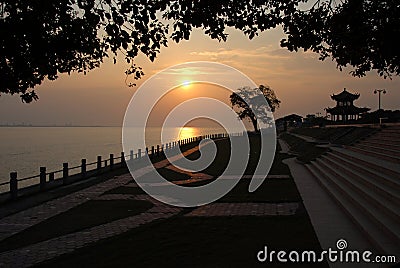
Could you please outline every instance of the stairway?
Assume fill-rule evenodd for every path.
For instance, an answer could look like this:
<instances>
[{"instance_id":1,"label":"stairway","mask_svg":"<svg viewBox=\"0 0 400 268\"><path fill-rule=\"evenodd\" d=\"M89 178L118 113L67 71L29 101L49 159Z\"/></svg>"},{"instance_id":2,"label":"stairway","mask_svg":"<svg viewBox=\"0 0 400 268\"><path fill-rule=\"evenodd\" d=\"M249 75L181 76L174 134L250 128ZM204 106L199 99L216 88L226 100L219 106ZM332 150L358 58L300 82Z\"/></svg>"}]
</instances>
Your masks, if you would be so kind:
<instances>
[{"instance_id":1,"label":"stairway","mask_svg":"<svg viewBox=\"0 0 400 268\"><path fill-rule=\"evenodd\" d=\"M347 147L347 148L356 152L377 157L389 161L400 164L400 126L393 126L384 129L361 141L352 146Z\"/></svg>"},{"instance_id":2,"label":"stairway","mask_svg":"<svg viewBox=\"0 0 400 268\"><path fill-rule=\"evenodd\" d=\"M379 253L399 256L400 250L400 158L399 150L400 140L400 127L390 127L379 132L361 142L349 147L343 148L331 147L331 151L305 166L311 172L320 184L371 242Z\"/></svg>"}]
</instances>

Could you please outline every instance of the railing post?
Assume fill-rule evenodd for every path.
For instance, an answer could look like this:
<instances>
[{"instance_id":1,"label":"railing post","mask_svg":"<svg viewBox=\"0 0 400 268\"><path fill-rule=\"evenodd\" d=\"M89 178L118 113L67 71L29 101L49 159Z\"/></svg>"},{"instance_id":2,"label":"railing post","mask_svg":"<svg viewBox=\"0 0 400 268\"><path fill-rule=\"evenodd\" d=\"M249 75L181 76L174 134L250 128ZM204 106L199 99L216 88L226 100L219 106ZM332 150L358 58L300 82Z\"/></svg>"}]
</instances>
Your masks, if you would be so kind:
<instances>
[{"instance_id":1,"label":"railing post","mask_svg":"<svg viewBox=\"0 0 400 268\"><path fill-rule=\"evenodd\" d=\"M138 156L137 154L138 158L141 158L142 154L141 149L138 149Z\"/></svg>"},{"instance_id":2,"label":"railing post","mask_svg":"<svg viewBox=\"0 0 400 268\"><path fill-rule=\"evenodd\" d=\"M102 166L102 157L101 156L97 156L97 169L100 170Z\"/></svg>"},{"instance_id":3,"label":"railing post","mask_svg":"<svg viewBox=\"0 0 400 268\"><path fill-rule=\"evenodd\" d=\"M151 146L151 154L153 158L154 156L154 150L155 152L154 146Z\"/></svg>"},{"instance_id":4,"label":"railing post","mask_svg":"<svg viewBox=\"0 0 400 268\"><path fill-rule=\"evenodd\" d=\"M157 156L159 156L160 152L160 147L161 146L157 145Z\"/></svg>"},{"instance_id":5,"label":"railing post","mask_svg":"<svg viewBox=\"0 0 400 268\"><path fill-rule=\"evenodd\" d=\"M145 150L146 152L147 157L149 154L149 150L147 146Z\"/></svg>"},{"instance_id":6,"label":"railing post","mask_svg":"<svg viewBox=\"0 0 400 268\"><path fill-rule=\"evenodd\" d=\"M11 197L12 199L16 199L18 195L18 187L17 172L11 172L10 175L10 189Z\"/></svg>"},{"instance_id":7,"label":"railing post","mask_svg":"<svg viewBox=\"0 0 400 268\"><path fill-rule=\"evenodd\" d=\"M134 150L130 150L130 160L133 161L134 157Z\"/></svg>"},{"instance_id":8,"label":"railing post","mask_svg":"<svg viewBox=\"0 0 400 268\"><path fill-rule=\"evenodd\" d=\"M44 190L46 185L46 167L40 167L40 190Z\"/></svg>"},{"instance_id":9,"label":"railing post","mask_svg":"<svg viewBox=\"0 0 400 268\"><path fill-rule=\"evenodd\" d=\"M55 172L51 172L50 174L49 172L49 182L52 181L54 181L55 174L53 173Z\"/></svg>"},{"instance_id":10,"label":"railing post","mask_svg":"<svg viewBox=\"0 0 400 268\"><path fill-rule=\"evenodd\" d=\"M110 154L110 169L112 169L114 164L114 154Z\"/></svg>"},{"instance_id":11,"label":"railing post","mask_svg":"<svg viewBox=\"0 0 400 268\"><path fill-rule=\"evenodd\" d=\"M67 179L69 175L68 172L69 172L68 167L68 163L63 163L63 183L64 185L67 184Z\"/></svg>"},{"instance_id":12,"label":"railing post","mask_svg":"<svg viewBox=\"0 0 400 268\"><path fill-rule=\"evenodd\" d=\"M124 152L121 152L120 157L121 155L121 163L120 161L121 167L125 164L125 156Z\"/></svg>"},{"instance_id":13,"label":"railing post","mask_svg":"<svg viewBox=\"0 0 400 268\"><path fill-rule=\"evenodd\" d=\"M81 174L82 178L85 178L86 177L87 165L86 167L87 162L86 159L81 159Z\"/></svg>"}]
</instances>

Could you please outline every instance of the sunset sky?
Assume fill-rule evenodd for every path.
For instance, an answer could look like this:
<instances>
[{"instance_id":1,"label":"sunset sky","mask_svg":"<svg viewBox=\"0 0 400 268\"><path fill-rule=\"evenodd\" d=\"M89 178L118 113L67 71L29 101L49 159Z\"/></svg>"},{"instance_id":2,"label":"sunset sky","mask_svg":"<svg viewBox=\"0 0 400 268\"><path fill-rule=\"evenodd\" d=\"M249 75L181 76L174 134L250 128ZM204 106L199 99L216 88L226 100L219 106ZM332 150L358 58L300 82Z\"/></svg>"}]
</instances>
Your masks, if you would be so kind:
<instances>
[{"instance_id":1,"label":"sunset sky","mask_svg":"<svg viewBox=\"0 0 400 268\"><path fill-rule=\"evenodd\" d=\"M278 98L282 101L281 106L275 114L275 118L294 113L302 115L320 113L324 113L324 108L336 105L330 98L331 94L340 92L345 88L352 92L357 92L361 94L355 105L376 110L378 105L378 97L372 93L375 88L383 88L387 90L387 94L382 97L382 108L387 109L399 109L400 95L400 79L394 76L393 80L380 78L374 71L364 78L354 78L349 73L350 69L340 72L329 59L323 62L318 60L318 55L308 52L302 52L292 53L279 47L279 40L284 37L280 28L264 33L250 41L240 31L228 30L229 37L227 42L219 42L211 39L199 30L193 32L189 41L183 41L177 44L170 40L168 48L163 48L160 55L153 63L143 56L138 57L136 63L143 68L146 75L138 82L138 86L152 75L170 66L189 61L213 61L222 63L232 66L250 77L257 84L269 85L275 92ZM40 97L39 101L29 104L22 104L18 96L9 96L1 95L0 100L0 124L66 125L87 125L120 126L127 106L137 87L130 88L126 86L124 70L129 66L121 58L115 66L111 60L107 60L100 68L92 71L88 75L79 74L63 75L55 81L46 81L40 86L35 89ZM191 80L190 75L176 74L181 76L182 82ZM160 109L169 110L171 105L164 104ZM188 94L184 99L194 95Z\"/></svg>"}]
</instances>

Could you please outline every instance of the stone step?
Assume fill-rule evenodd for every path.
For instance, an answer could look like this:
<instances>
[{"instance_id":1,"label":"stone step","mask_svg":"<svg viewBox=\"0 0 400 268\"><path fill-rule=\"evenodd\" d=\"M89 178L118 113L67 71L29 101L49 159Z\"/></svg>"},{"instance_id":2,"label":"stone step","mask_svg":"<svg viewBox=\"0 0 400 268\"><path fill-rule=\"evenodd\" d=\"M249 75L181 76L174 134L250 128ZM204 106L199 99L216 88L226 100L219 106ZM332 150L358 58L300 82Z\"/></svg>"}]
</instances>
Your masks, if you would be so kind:
<instances>
[{"instance_id":1,"label":"stone step","mask_svg":"<svg viewBox=\"0 0 400 268\"><path fill-rule=\"evenodd\" d=\"M388 130L392 132L400 132L400 126L390 126L392 127L388 127L383 130L389 131Z\"/></svg>"},{"instance_id":2,"label":"stone step","mask_svg":"<svg viewBox=\"0 0 400 268\"><path fill-rule=\"evenodd\" d=\"M373 167L362 162L355 161L348 158L344 157L337 153L333 152L328 152L327 155L331 158L336 160L343 165L348 167L353 170L355 170L361 173L370 178L373 178L380 181L381 185L385 185L386 188L392 189L398 193L400 192L400 173L396 176L386 175L385 173L381 172Z\"/></svg>"},{"instance_id":3,"label":"stone step","mask_svg":"<svg viewBox=\"0 0 400 268\"><path fill-rule=\"evenodd\" d=\"M346 176L352 179L354 179L361 183L371 191L381 196L386 200L392 202L390 203L397 204L395 208L400 216L400 209L397 210L397 206L400 208L400 181L396 181L396 182L392 180L393 184L389 184L383 179L374 175L367 174L360 170L351 163L339 160L335 156L329 155L325 155L320 158L325 161L329 162L330 165L335 167L336 170L345 173Z\"/></svg>"},{"instance_id":4,"label":"stone step","mask_svg":"<svg viewBox=\"0 0 400 268\"><path fill-rule=\"evenodd\" d=\"M327 169L326 170L333 174L348 186L368 200L370 204L374 206L378 209L384 212L387 216L400 223L400 200L398 192L385 189L369 180L356 172L349 172L349 170L344 168L338 163L333 160L325 158L320 158L316 161ZM400 240L400 233L399 238Z\"/></svg>"},{"instance_id":5,"label":"stone step","mask_svg":"<svg viewBox=\"0 0 400 268\"><path fill-rule=\"evenodd\" d=\"M384 141L399 142L400 140L400 139L396 138L397 137L393 137L389 135L380 134L382 135L372 135L368 137L364 138L364 140L375 140Z\"/></svg>"},{"instance_id":6,"label":"stone step","mask_svg":"<svg viewBox=\"0 0 400 268\"><path fill-rule=\"evenodd\" d=\"M330 179L347 194L349 198L353 199L357 207L364 213L369 216L372 221L390 236L400 243L400 221L394 219L389 215L387 210L384 210L384 204L381 204L368 193L360 189L360 185L356 185L352 183L341 174L337 172L331 167L319 159L315 162L320 166L325 173L324 174Z\"/></svg>"},{"instance_id":7,"label":"stone step","mask_svg":"<svg viewBox=\"0 0 400 268\"><path fill-rule=\"evenodd\" d=\"M395 140L375 138L370 138L363 140L359 141L359 143L371 143L371 146L381 147L382 146L388 146L389 149L394 150L398 152L400 148L400 140Z\"/></svg>"},{"instance_id":8,"label":"stone step","mask_svg":"<svg viewBox=\"0 0 400 268\"><path fill-rule=\"evenodd\" d=\"M353 146L348 146L350 147L345 147L348 149L358 153L372 156L376 158L381 159L395 163L400 163L400 157L398 157L375 151L370 150L368 149L360 148Z\"/></svg>"},{"instance_id":9,"label":"stone step","mask_svg":"<svg viewBox=\"0 0 400 268\"><path fill-rule=\"evenodd\" d=\"M377 250L384 254L394 254L400 251L399 241L394 240L392 236L388 235L384 229L376 225L375 221L371 220L370 215L363 212L359 207L356 201L358 197L357 193L353 196L348 194L343 187L338 184L332 176L327 174L318 164L313 161L311 164L307 164L306 166L320 184L356 225L365 236L375 246Z\"/></svg>"},{"instance_id":10,"label":"stone step","mask_svg":"<svg viewBox=\"0 0 400 268\"><path fill-rule=\"evenodd\" d=\"M369 146L384 148L397 150L400 151L400 141L398 144L394 142L386 142L379 140L375 140L367 139L369 140L360 141L359 144L361 144Z\"/></svg>"},{"instance_id":11,"label":"stone step","mask_svg":"<svg viewBox=\"0 0 400 268\"><path fill-rule=\"evenodd\" d=\"M400 134L400 127L394 128L396 127L387 127L389 128L385 128L381 130L381 132L392 133L396 133Z\"/></svg>"},{"instance_id":12,"label":"stone step","mask_svg":"<svg viewBox=\"0 0 400 268\"><path fill-rule=\"evenodd\" d=\"M334 154L339 155L358 164L360 164L371 169L373 169L377 172L379 172L391 177L395 180L400 180L400 166L395 163L367 155L350 150L342 148L330 147L330 148Z\"/></svg>"},{"instance_id":13,"label":"stone step","mask_svg":"<svg viewBox=\"0 0 400 268\"><path fill-rule=\"evenodd\" d=\"M369 137L379 137L383 138L399 140L400 138L400 134L396 133L383 132L379 132Z\"/></svg>"},{"instance_id":14,"label":"stone step","mask_svg":"<svg viewBox=\"0 0 400 268\"><path fill-rule=\"evenodd\" d=\"M371 151L382 153L386 154L391 156L400 157L400 151L395 148L387 148L376 146L372 146L367 144L359 143L353 146L363 149L365 149Z\"/></svg>"}]
</instances>

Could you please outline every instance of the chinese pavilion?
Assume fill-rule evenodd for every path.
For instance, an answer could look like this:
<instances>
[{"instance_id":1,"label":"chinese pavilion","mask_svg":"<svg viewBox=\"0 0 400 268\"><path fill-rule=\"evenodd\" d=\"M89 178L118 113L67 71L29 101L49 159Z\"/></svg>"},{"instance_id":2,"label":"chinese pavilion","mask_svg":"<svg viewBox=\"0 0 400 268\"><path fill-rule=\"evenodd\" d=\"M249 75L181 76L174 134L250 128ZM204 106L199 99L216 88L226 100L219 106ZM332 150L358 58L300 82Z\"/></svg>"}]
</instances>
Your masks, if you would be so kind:
<instances>
[{"instance_id":1,"label":"chinese pavilion","mask_svg":"<svg viewBox=\"0 0 400 268\"><path fill-rule=\"evenodd\" d=\"M341 93L332 95L331 98L337 102L336 107L330 108L329 107L325 109L327 113L331 114L331 121L340 121L345 122L353 120L358 120L361 114L365 113L371 109L369 108L362 108L354 106L353 101L359 98L360 94L355 94L348 92L345 87Z\"/></svg>"}]
</instances>

